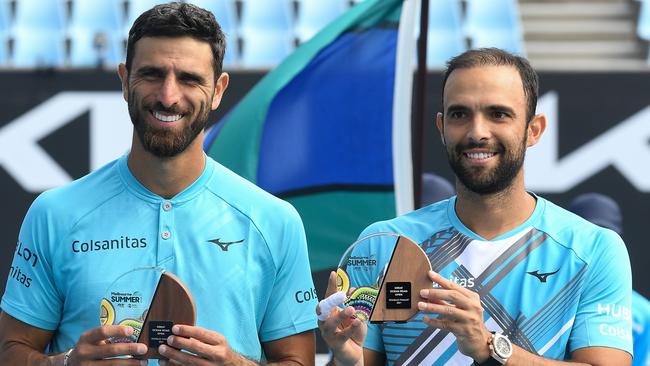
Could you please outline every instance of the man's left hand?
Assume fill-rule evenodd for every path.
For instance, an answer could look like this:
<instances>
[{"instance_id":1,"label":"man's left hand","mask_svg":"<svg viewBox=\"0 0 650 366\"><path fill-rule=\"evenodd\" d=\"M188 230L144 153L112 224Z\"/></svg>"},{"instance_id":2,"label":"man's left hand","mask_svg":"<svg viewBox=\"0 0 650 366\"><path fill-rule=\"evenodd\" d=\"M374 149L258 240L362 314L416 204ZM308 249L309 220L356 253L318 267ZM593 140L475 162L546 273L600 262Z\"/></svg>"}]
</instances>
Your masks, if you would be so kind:
<instances>
[{"instance_id":1,"label":"man's left hand","mask_svg":"<svg viewBox=\"0 0 650 366\"><path fill-rule=\"evenodd\" d=\"M167 340L167 345L163 345L159 346L158 350L161 355L169 359L166 361L161 360L160 364L164 366L174 366L178 365L193 366L236 365L253 365L253 363L231 349L224 336L216 332L195 326L181 325L174 325L172 328L173 335L169 336ZM181 349L187 351L182 353Z\"/></svg>"},{"instance_id":2,"label":"man's left hand","mask_svg":"<svg viewBox=\"0 0 650 366\"><path fill-rule=\"evenodd\" d=\"M430 326L451 332L456 336L458 347L460 352L480 362L487 360L490 356L489 342L491 335L484 325L483 316L483 310L478 293L465 288L443 277L437 273L429 271L428 275L432 282L436 283L441 287L421 290L420 295L425 300L418 303L419 311L440 315L436 318L424 316L423 321Z\"/></svg>"}]
</instances>

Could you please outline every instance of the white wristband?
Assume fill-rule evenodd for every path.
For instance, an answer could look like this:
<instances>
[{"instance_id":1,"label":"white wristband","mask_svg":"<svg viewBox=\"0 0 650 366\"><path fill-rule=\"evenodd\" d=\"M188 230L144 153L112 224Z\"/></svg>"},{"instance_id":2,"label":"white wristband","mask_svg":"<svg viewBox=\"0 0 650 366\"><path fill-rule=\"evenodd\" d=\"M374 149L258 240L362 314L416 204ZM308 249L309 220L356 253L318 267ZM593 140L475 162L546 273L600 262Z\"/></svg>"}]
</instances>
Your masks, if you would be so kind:
<instances>
[{"instance_id":1,"label":"white wristband","mask_svg":"<svg viewBox=\"0 0 650 366\"><path fill-rule=\"evenodd\" d=\"M317 316L320 321L325 321L328 317L332 309L343 303L346 298L345 292L339 291L320 301L319 303L320 315Z\"/></svg>"},{"instance_id":2,"label":"white wristband","mask_svg":"<svg viewBox=\"0 0 650 366\"><path fill-rule=\"evenodd\" d=\"M71 348L64 354L63 361L63 366L69 366L68 363L69 359L71 354L74 349L75 348Z\"/></svg>"}]
</instances>

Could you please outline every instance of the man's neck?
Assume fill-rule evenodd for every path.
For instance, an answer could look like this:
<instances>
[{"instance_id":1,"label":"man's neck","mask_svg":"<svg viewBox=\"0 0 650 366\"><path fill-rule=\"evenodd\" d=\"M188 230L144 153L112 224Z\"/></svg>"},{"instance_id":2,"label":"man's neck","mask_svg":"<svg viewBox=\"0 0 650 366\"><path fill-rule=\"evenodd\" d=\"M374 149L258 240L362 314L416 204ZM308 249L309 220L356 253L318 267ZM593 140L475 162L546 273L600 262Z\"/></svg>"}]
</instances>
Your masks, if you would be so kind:
<instances>
[{"instance_id":1,"label":"man's neck","mask_svg":"<svg viewBox=\"0 0 650 366\"><path fill-rule=\"evenodd\" d=\"M536 199L525 190L522 178L520 182L514 181L512 185L505 190L491 195L481 195L470 191L461 184L457 184L457 197L455 209L458 217L465 226L481 237L490 240L514 229L527 220L535 210Z\"/></svg>"},{"instance_id":2,"label":"man's neck","mask_svg":"<svg viewBox=\"0 0 650 366\"><path fill-rule=\"evenodd\" d=\"M205 167L205 155L202 149L202 141L198 138L184 151L176 156L169 158L161 158L154 155L144 149L135 136L128 158L128 165L129 169L136 179L144 186L152 192L164 198L169 199L182 191L199 178L203 172Z\"/></svg>"}]
</instances>

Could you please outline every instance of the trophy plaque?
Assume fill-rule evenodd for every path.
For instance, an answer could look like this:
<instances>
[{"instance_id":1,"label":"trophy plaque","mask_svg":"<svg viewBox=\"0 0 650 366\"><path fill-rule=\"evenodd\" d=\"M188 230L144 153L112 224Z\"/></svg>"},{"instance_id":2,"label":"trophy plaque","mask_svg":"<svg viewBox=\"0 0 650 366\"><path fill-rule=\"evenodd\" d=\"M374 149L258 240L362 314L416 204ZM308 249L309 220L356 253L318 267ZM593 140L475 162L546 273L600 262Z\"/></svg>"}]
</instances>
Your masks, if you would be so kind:
<instances>
[{"instance_id":1,"label":"trophy plaque","mask_svg":"<svg viewBox=\"0 0 650 366\"><path fill-rule=\"evenodd\" d=\"M417 303L421 299L419 294L421 289L432 288L432 283L427 274L431 267L430 262L425 252L412 240L404 236L393 233L378 233L361 238L350 246L343 255L337 270L337 291L343 291L347 296L343 305L355 308L355 318L373 323L392 322L405 322L418 313Z\"/></svg>"},{"instance_id":2,"label":"trophy plaque","mask_svg":"<svg viewBox=\"0 0 650 366\"><path fill-rule=\"evenodd\" d=\"M172 334L171 328L175 324L195 325L196 319L196 305L188 288L179 278L161 268L155 267L149 267L132 270L118 277L110 286L101 302L100 311L100 325L127 325L133 328L135 333L130 337L108 339L112 343L125 342L134 342L143 343L148 346L148 352L144 355L136 357L143 359L165 359L158 352L158 346L166 343L167 337Z\"/></svg>"}]
</instances>

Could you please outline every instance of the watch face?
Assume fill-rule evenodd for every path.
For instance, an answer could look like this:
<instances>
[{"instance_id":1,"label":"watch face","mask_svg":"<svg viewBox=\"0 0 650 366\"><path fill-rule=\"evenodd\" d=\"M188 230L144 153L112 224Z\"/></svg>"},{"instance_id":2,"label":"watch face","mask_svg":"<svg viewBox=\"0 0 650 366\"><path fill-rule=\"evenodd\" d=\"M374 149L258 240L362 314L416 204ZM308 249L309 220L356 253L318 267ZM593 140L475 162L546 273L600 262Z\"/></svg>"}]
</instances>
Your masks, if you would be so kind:
<instances>
[{"instance_id":1,"label":"watch face","mask_svg":"<svg viewBox=\"0 0 650 366\"><path fill-rule=\"evenodd\" d=\"M507 358L511 355L512 349L511 345L508 339L504 337L495 337L493 344L495 353L501 357Z\"/></svg>"}]
</instances>

